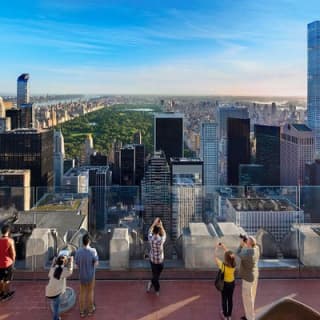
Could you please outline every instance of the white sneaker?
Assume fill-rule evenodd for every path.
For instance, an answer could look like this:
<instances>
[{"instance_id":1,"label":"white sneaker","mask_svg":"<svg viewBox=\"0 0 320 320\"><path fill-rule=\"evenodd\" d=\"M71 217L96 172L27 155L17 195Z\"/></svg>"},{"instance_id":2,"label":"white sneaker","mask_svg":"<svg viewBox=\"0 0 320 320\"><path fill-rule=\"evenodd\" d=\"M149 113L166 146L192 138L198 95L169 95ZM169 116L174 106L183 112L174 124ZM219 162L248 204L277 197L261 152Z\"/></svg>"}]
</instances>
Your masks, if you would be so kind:
<instances>
[{"instance_id":1,"label":"white sneaker","mask_svg":"<svg viewBox=\"0 0 320 320\"><path fill-rule=\"evenodd\" d=\"M155 294L158 296L160 296L160 291L156 291Z\"/></svg>"},{"instance_id":2,"label":"white sneaker","mask_svg":"<svg viewBox=\"0 0 320 320\"><path fill-rule=\"evenodd\" d=\"M146 288L146 292L150 292L150 291L152 287L152 282L150 281L148 281Z\"/></svg>"}]
</instances>

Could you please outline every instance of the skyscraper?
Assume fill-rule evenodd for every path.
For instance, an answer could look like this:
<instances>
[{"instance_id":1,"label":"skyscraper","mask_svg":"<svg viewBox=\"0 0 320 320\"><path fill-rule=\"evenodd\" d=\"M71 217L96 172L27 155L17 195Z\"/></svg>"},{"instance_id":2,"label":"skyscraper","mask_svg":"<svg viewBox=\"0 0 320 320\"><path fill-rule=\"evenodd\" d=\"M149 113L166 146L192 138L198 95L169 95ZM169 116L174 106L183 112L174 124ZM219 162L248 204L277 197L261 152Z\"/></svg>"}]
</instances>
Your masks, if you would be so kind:
<instances>
[{"instance_id":1,"label":"skyscraper","mask_svg":"<svg viewBox=\"0 0 320 320\"><path fill-rule=\"evenodd\" d=\"M264 165L265 177L265 185L273 185L277 186L280 185L280 127L275 126L271 126L259 125L256 124L254 127L256 143L256 164Z\"/></svg>"},{"instance_id":2,"label":"skyscraper","mask_svg":"<svg viewBox=\"0 0 320 320\"><path fill-rule=\"evenodd\" d=\"M160 151L160 150L164 152L168 163L171 157L183 157L184 144L183 125L183 116L181 113L167 112L165 113L156 113L154 116L154 151Z\"/></svg>"},{"instance_id":3,"label":"skyscraper","mask_svg":"<svg viewBox=\"0 0 320 320\"><path fill-rule=\"evenodd\" d=\"M308 163L313 162L315 151L314 134L310 128L304 124L288 124L282 127L280 147L280 161L281 165L280 170L280 177L281 185L289 186L303 184L305 180L305 164Z\"/></svg>"},{"instance_id":4,"label":"skyscraper","mask_svg":"<svg viewBox=\"0 0 320 320\"><path fill-rule=\"evenodd\" d=\"M90 157L93 153L93 141L92 134L87 134L85 141L82 147L81 156L81 165L89 165L90 163Z\"/></svg>"},{"instance_id":5,"label":"skyscraper","mask_svg":"<svg viewBox=\"0 0 320 320\"><path fill-rule=\"evenodd\" d=\"M210 188L210 186L215 186L219 184L218 181L218 138L217 136L218 132L217 123L213 122L204 122L201 124L200 143L200 157L203 161L204 171L204 184L206 188Z\"/></svg>"},{"instance_id":6,"label":"skyscraper","mask_svg":"<svg viewBox=\"0 0 320 320\"><path fill-rule=\"evenodd\" d=\"M228 141L227 146L227 175L228 179L227 181L229 185L239 185L239 164L250 164L250 119L228 118L227 125L227 137Z\"/></svg>"},{"instance_id":7,"label":"skyscraper","mask_svg":"<svg viewBox=\"0 0 320 320\"><path fill-rule=\"evenodd\" d=\"M170 201L170 172L169 167L163 152L155 152L148 161L147 167L144 178L141 183L141 188L142 202L144 206L143 218L144 222L144 230L147 231L155 218L158 217L162 220L165 228L170 236L172 235L172 225Z\"/></svg>"},{"instance_id":8,"label":"skyscraper","mask_svg":"<svg viewBox=\"0 0 320 320\"><path fill-rule=\"evenodd\" d=\"M121 147L120 166L120 184L123 185L129 186L131 185L135 185L135 149L133 145L127 145L122 148Z\"/></svg>"},{"instance_id":9,"label":"skyscraper","mask_svg":"<svg viewBox=\"0 0 320 320\"><path fill-rule=\"evenodd\" d=\"M21 109L16 108L12 108L7 110L6 111L6 117L11 119L11 130L21 128Z\"/></svg>"},{"instance_id":10,"label":"skyscraper","mask_svg":"<svg viewBox=\"0 0 320 320\"><path fill-rule=\"evenodd\" d=\"M313 131L315 135L315 143L316 157L320 156L320 21L315 21L308 24L308 96L307 107L308 125Z\"/></svg>"},{"instance_id":11,"label":"skyscraper","mask_svg":"<svg viewBox=\"0 0 320 320\"><path fill-rule=\"evenodd\" d=\"M181 158L170 158L172 192L172 239L177 239L182 233L185 228L189 227L189 222L202 222L203 212L203 161L199 159Z\"/></svg>"},{"instance_id":12,"label":"skyscraper","mask_svg":"<svg viewBox=\"0 0 320 320\"><path fill-rule=\"evenodd\" d=\"M21 116L21 128L36 128L35 114L34 110L33 103L28 103L24 104L20 104Z\"/></svg>"},{"instance_id":13,"label":"skyscraper","mask_svg":"<svg viewBox=\"0 0 320 320\"><path fill-rule=\"evenodd\" d=\"M61 130L57 131L54 131L54 143L53 148L54 148L53 152L54 162L54 186L59 187L62 185L62 179L64 171L64 158L65 154L64 145L64 139Z\"/></svg>"},{"instance_id":14,"label":"skyscraper","mask_svg":"<svg viewBox=\"0 0 320 320\"><path fill-rule=\"evenodd\" d=\"M217 112L218 124L218 130L219 152L218 160L219 166L219 185L223 185L227 184L227 180L228 176L227 169L228 168L227 163L228 154L227 153L228 149L227 144L228 146L227 130L228 118L247 119L249 118L248 108L244 107L224 106L218 108Z\"/></svg>"},{"instance_id":15,"label":"skyscraper","mask_svg":"<svg viewBox=\"0 0 320 320\"><path fill-rule=\"evenodd\" d=\"M22 73L17 79L17 105L18 109L22 104L28 104L30 100L29 99L29 86L28 82L29 78L29 74L27 73Z\"/></svg>"},{"instance_id":16,"label":"skyscraper","mask_svg":"<svg viewBox=\"0 0 320 320\"><path fill-rule=\"evenodd\" d=\"M0 134L0 169L31 169L31 186L53 186L53 130L16 129Z\"/></svg>"},{"instance_id":17,"label":"skyscraper","mask_svg":"<svg viewBox=\"0 0 320 320\"><path fill-rule=\"evenodd\" d=\"M140 185L145 173L145 148L144 144L134 144L135 150L135 183L136 185Z\"/></svg>"}]
</instances>

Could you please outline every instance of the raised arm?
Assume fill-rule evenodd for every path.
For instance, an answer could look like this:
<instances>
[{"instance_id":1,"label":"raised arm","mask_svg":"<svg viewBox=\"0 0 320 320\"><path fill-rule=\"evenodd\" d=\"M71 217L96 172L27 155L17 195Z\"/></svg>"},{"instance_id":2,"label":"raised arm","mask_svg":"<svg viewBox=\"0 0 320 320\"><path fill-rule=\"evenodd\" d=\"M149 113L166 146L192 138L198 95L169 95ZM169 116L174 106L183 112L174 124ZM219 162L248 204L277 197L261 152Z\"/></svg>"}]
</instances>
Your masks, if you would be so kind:
<instances>
[{"instance_id":1,"label":"raised arm","mask_svg":"<svg viewBox=\"0 0 320 320\"><path fill-rule=\"evenodd\" d=\"M222 243L220 242L216 245L215 250L215 262L219 269L220 267L222 262L217 256L219 248L223 249L225 253L227 251L227 247Z\"/></svg>"}]
</instances>

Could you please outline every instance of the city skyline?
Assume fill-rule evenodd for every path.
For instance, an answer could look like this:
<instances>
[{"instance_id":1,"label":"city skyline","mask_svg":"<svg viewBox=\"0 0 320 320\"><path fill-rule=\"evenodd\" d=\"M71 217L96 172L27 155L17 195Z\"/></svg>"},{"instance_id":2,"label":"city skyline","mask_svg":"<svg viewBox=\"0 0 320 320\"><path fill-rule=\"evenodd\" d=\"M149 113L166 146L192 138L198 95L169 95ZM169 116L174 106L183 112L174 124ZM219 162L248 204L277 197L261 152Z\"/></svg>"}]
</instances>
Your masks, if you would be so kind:
<instances>
[{"instance_id":1,"label":"city skyline","mask_svg":"<svg viewBox=\"0 0 320 320\"><path fill-rule=\"evenodd\" d=\"M130 1L110 1L106 4L101 0L85 1L47 1L14 1L2 5L2 15L0 22L3 31L0 36L0 41L5 49L0 52L2 78L0 82L1 92L15 93L16 76L23 72L30 73L30 89L32 93L137 94L251 95L280 96L306 96L307 58L307 24L320 18L313 13L319 12L320 4L313 0L304 5L295 0L269 1L265 4L248 1L235 2L230 0L222 2L166 1L159 3L144 1L134 4Z\"/></svg>"}]
</instances>

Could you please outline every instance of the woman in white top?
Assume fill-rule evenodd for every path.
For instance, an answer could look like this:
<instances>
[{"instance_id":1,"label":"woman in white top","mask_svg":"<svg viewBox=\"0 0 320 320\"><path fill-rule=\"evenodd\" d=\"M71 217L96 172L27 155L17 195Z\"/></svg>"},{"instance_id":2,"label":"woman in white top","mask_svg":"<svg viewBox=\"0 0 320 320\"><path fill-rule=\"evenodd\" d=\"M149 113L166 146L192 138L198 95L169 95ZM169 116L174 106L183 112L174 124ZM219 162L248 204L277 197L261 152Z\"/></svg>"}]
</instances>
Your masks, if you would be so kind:
<instances>
[{"instance_id":1,"label":"woman in white top","mask_svg":"<svg viewBox=\"0 0 320 320\"><path fill-rule=\"evenodd\" d=\"M53 263L48 275L49 279L49 283L46 287L46 295L49 299L53 299L53 320L62 320L59 316L60 296L65 292L66 288L66 278L72 274L73 268L73 257L59 256Z\"/></svg>"}]
</instances>

